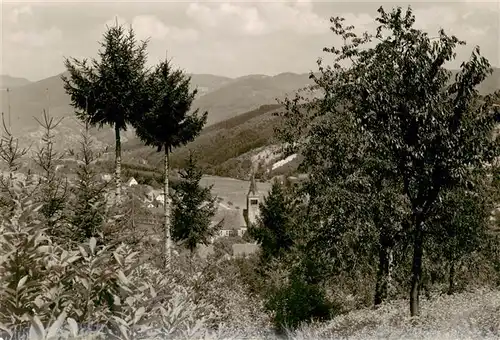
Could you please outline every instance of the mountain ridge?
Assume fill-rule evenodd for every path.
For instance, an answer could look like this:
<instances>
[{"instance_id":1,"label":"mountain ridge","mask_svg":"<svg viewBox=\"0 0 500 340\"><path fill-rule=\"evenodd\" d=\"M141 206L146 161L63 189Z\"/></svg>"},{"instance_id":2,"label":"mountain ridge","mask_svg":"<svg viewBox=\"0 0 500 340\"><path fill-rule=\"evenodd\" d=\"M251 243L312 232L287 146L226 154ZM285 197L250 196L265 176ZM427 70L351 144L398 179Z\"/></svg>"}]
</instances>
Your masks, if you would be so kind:
<instances>
[{"instance_id":1,"label":"mountain ridge","mask_svg":"<svg viewBox=\"0 0 500 340\"><path fill-rule=\"evenodd\" d=\"M1 76L0 74L0 88L1 90L5 90L8 88L14 88L26 85L30 83L31 83L31 81L25 78L21 77L14 77L6 74L2 74Z\"/></svg>"},{"instance_id":2,"label":"mountain ridge","mask_svg":"<svg viewBox=\"0 0 500 340\"><path fill-rule=\"evenodd\" d=\"M284 72L273 76L254 75L232 78L208 74L192 74L192 88L202 88L192 107L209 112L209 119L203 133L214 133L213 138L231 143L236 141L230 129L240 129L242 139L241 154L250 151L251 147L261 147L267 143L272 130L270 126L275 122L268 113L260 117L263 106L276 104L276 98L284 98L286 94L293 95L293 92L314 82L309 78L309 73L301 73ZM7 100L5 91L2 92L2 110L6 113L10 102L13 134L21 137L23 144L39 143L39 137L42 131L34 117L40 118L43 110L47 108L52 117L66 117L55 132L56 138L62 139L60 145L65 149L78 147L78 140L82 127L77 120L71 107L69 97L64 91L60 74L12 89ZM106 127L101 129L93 128L91 134L96 140L96 147L114 146L114 134L111 128ZM486 79L479 88L480 92L485 93L500 89L500 69L495 69L494 74ZM133 129L122 132L122 143L140 147L140 142L135 135ZM207 144L197 144L201 150L211 147L223 148L222 144L214 143L203 137ZM254 122L249 122L248 116L253 118ZM266 138L259 138L259 133L263 134ZM212 162L206 164L212 166Z\"/></svg>"},{"instance_id":3,"label":"mountain ridge","mask_svg":"<svg viewBox=\"0 0 500 340\"><path fill-rule=\"evenodd\" d=\"M274 104L276 98L291 90L296 90L306 85L307 75L292 75L292 85L283 82L280 75L257 79L252 75L236 78L232 78L208 74L189 74L191 77L192 89L198 88L199 93L192 107L209 112L208 126L259 107L264 104ZM64 90L61 75L68 73L62 73L57 75L23 85L12 89L7 97L6 93L2 93L2 111L7 112L9 104L12 117L12 128L14 132L23 133L38 129L34 117L39 117L44 109L49 111L53 117L68 117L73 116L74 111L70 104L70 99Z\"/></svg>"}]
</instances>

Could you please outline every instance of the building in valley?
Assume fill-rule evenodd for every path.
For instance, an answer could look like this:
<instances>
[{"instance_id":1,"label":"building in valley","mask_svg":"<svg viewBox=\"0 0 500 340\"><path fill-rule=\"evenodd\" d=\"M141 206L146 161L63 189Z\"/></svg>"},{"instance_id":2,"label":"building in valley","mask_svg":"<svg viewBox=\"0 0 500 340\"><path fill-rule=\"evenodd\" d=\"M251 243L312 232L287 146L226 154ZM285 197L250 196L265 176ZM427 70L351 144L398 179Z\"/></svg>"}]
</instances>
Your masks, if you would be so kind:
<instances>
[{"instance_id":1,"label":"building in valley","mask_svg":"<svg viewBox=\"0 0 500 340\"><path fill-rule=\"evenodd\" d=\"M250 181L250 185L248 193L247 192L246 208L243 213L246 223L247 229L251 225L257 223L257 220L260 215L260 210L259 205L261 201L261 196L258 190L255 179L253 174Z\"/></svg>"}]
</instances>

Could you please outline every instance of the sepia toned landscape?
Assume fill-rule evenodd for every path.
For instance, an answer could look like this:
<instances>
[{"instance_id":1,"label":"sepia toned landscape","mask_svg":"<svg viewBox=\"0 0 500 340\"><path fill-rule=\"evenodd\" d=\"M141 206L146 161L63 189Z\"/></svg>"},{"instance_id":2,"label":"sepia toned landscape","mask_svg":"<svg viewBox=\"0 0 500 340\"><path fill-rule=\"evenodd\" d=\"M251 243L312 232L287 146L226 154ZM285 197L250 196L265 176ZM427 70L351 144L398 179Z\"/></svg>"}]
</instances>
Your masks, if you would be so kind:
<instances>
[{"instance_id":1,"label":"sepia toned landscape","mask_svg":"<svg viewBox=\"0 0 500 340\"><path fill-rule=\"evenodd\" d=\"M500 339L500 31L497 2L403 3L284 1L228 2L191 1L139 3L77 2L2 2L2 27L0 157L0 340L124 339Z\"/></svg>"}]
</instances>

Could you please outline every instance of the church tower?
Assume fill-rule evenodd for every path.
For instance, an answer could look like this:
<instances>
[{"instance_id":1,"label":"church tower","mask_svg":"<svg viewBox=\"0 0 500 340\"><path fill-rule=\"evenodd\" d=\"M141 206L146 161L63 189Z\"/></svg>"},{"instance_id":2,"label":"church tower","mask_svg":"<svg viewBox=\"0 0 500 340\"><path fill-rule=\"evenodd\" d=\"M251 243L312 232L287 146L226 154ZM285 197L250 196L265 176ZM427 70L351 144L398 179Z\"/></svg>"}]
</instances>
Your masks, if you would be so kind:
<instances>
[{"instance_id":1,"label":"church tower","mask_svg":"<svg viewBox=\"0 0 500 340\"><path fill-rule=\"evenodd\" d=\"M257 223L257 217L259 216L260 210L259 212L260 195L257 189L255 178L252 173L249 190L247 196L247 204L246 208L247 216L247 224L248 226L252 224Z\"/></svg>"}]
</instances>

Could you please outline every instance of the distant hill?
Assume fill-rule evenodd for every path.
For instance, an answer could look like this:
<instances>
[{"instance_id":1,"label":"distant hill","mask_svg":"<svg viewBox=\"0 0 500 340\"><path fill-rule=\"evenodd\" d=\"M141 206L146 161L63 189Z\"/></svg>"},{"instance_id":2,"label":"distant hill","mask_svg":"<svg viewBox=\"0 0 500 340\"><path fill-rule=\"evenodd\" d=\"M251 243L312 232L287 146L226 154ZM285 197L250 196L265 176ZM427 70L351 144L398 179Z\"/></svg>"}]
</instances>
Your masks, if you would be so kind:
<instances>
[{"instance_id":1,"label":"distant hill","mask_svg":"<svg viewBox=\"0 0 500 340\"><path fill-rule=\"evenodd\" d=\"M208 126L204 129L202 133L196 140L184 147L175 150L171 157L171 164L175 167L182 167L190 149L194 150L198 155L200 163L206 170L207 174L232 177L242 179L247 179L252 165L252 159L259 153L271 150L275 142L273 138L274 129L279 123L279 118L273 115L283 109L282 105L275 104L271 105L262 105L256 109ZM154 168L161 169L162 155L151 148L145 148L136 140L125 144L124 148L127 152L126 158L136 163L145 161ZM282 74L275 77L259 76L249 76L238 78L233 81L244 80L237 85L245 85L259 83L265 79L270 84L282 82L286 83L287 78L296 79L294 74ZM490 93L500 89L500 69L495 69L494 75L481 84L479 90L483 93ZM300 158L297 159L271 173L271 175L292 172L297 168ZM209 95L219 94L223 92L230 93L230 89L225 86ZM230 87L231 83L226 86Z\"/></svg>"},{"instance_id":2,"label":"distant hill","mask_svg":"<svg viewBox=\"0 0 500 340\"><path fill-rule=\"evenodd\" d=\"M230 118L253 109L257 109L260 105L276 103L277 98L283 98L288 94L301 88L313 82L309 78L309 74L305 74L284 73L275 76L255 75L250 75L237 78L227 83L218 89L207 94L199 98L193 105L209 112L208 123L210 125Z\"/></svg>"},{"instance_id":3,"label":"distant hill","mask_svg":"<svg viewBox=\"0 0 500 340\"><path fill-rule=\"evenodd\" d=\"M219 122L256 108L264 104L274 104L277 97L281 97L286 93L301 88L310 82L307 75L286 74L273 77L264 76L260 77L248 76L235 79L207 74L192 74L192 88L198 87L199 94L192 107L209 112L209 125ZM55 117L73 117L74 111L70 105L70 101L63 88L61 74L12 89L10 93L10 103L13 131L20 133L30 132L39 127L33 117L40 117L42 110L49 107L51 115ZM6 113L8 104L6 93L2 93L2 110Z\"/></svg>"},{"instance_id":4,"label":"distant hill","mask_svg":"<svg viewBox=\"0 0 500 340\"><path fill-rule=\"evenodd\" d=\"M189 74L191 77L191 82L193 90L196 86L198 89L198 97L204 95L221 87L233 80L234 79L226 77L207 74Z\"/></svg>"},{"instance_id":5,"label":"distant hill","mask_svg":"<svg viewBox=\"0 0 500 340\"><path fill-rule=\"evenodd\" d=\"M307 74L284 73L274 76L250 75L234 79L212 75L192 74L192 86L200 88L200 94L192 107L209 111L209 123L200 136L186 147L176 150L172 156L172 164L176 167L181 167L190 147L201 155L201 162L210 174L245 178L250 168L252 156L259 150L273 144L273 128L280 122L273 114L281 108L276 103L276 98L281 98L312 82ZM64 91L60 75L14 88L10 93L10 99L13 129L24 144L38 143L43 132L32 117L40 117L43 109L49 106L51 115L57 117L65 117L59 128L55 131L56 139L56 146L65 150L78 148L81 126L74 116L68 97ZM121 133L124 152L123 160L127 163L147 162L152 168L160 165L161 157L154 149L143 147L141 143L135 136L133 130ZM114 143L114 134L111 128L93 129L92 133L96 141L95 146L103 149L108 147L110 152L108 155L111 160ZM500 88L500 69L495 69L494 74L484 81L479 90L483 93L488 93ZM2 111L7 112L6 92L2 90Z\"/></svg>"},{"instance_id":6,"label":"distant hill","mask_svg":"<svg viewBox=\"0 0 500 340\"><path fill-rule=\"evenodd\" d=\"M30 83L31 81L29 80L24 78L14 77L7 75L0 75L0 89L3 90L9 88L14 88L26 85Z\"/></svg>"},{"instance_id":7,"label":"distant hill","mask_svg":"<svg viewBox=\"0 0 500 340\"><path fill-rule=\"evenodd\" d=\"M170 159L172 167L177 168L183 167L190 149L196 152L199 159L199 163L205 170L206 174L237 178L246 180L252 165L251 156L259 149L273 144L273 136L274 128L279 122L279 118L274 115L282 109L282 105L275 104L271 105L263 105L259 108L207 127L196 140L183 147L175 149ZM145 162L154 169L161 169L162 163L162 153L157 153L154 148L144 147L139 141L131 140L123 145L124 154L123 158L129 163L141 164Z\"/></svg>"}]
</instances>

